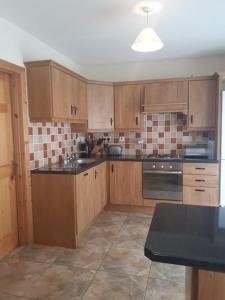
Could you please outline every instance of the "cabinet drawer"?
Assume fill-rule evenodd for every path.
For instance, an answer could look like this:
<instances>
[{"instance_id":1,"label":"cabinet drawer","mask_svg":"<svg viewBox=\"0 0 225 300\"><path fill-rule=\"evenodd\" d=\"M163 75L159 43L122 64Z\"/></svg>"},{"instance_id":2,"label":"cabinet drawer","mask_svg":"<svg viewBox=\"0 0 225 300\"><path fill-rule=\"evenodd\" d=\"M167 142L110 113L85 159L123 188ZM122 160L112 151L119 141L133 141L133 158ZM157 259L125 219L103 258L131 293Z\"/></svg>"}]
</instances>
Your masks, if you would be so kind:
<instances>
[{"instance_id":1,"label":"cabinet drawer","mask_svg":"<svg viewBox=\"0 0 225 300\"><path fill-rule=\"evenodd\" d=\"M212 188L200 187L202 188L196 187L190 187L184 186L183 189L183 204L196 205L216 206L218 206L218 188Z\"/></svg>"},{"instance_id":2,"label":"cabinet drawer","mask_svg":"<svg viewBox=\"0 0 225 300\"><path fill-rule=\"evenodd\" d=\"M184 175L183 178L183 185L187 186L200 187L218 187L218 176L204 175Z\"/></svg>"},{"instance_id":3,"label":"cabinet drawer","mask_svg":"<svg viewBox=\"0 0 225 300\"><path fill-rule=\"evenodd\" d=\"M196 175L194 174L203 175L213 175L218 176L219 172L219 168L218 164L213 164L209 163L203 164L205 163L184 163L183 166L183 173L188 175L191 174Z\"/></svg>"}]
</instances>

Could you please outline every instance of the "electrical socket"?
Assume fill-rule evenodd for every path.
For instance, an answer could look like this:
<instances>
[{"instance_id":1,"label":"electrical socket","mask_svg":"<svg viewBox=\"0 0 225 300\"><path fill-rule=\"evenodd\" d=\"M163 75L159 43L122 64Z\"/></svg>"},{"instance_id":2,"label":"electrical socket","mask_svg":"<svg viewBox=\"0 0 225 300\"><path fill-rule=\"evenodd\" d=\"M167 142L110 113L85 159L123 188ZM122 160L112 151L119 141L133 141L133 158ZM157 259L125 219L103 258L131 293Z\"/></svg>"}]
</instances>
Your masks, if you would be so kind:
<instances>
[{"instance_id":1,"label":"electrical socket","mask_svg":"<svg viewBox=\"0 0 225 300\"><path fill-rule=\"evenodd\" d=\"M125 137L124 136L120 136L119 139L120 142L125 142Z\"/></svg>"}]
</instances>

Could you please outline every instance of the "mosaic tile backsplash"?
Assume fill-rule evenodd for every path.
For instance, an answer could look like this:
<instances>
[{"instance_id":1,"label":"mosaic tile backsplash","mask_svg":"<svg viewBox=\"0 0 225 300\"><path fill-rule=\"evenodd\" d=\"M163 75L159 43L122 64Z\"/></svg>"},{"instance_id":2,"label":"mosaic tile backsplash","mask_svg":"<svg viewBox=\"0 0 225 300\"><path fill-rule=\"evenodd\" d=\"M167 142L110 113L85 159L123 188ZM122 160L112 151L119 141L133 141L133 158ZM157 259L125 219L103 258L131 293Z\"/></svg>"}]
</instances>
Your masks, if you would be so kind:
<instances>
[{"instance_id":1,"label":"mosaic tile backsplash","mask_svg":"<svg viewBox=\"0 0 225 300\"><path fill-rule=\"evenodd\" d=\"M29 142L30 164L30 169L38 168L49 164L58 162L66 153L71 153L76 151L77 143L81 134L71 133L71 129L70 124L62 123L30 123L28 128L29 132Z\"/></svg>"},{"instance_id":2,"label":"mosaic tile backsplash","mask_svg":"<svg viewBox=\"0 0 225 300\"><path fill-rule=\"evenodd\" d=\"M108 137L111 139L111 143L118 143L122 145L124 154L170 154L183 154L183 149L185 144L207 143L209 139L214 137L208 132L186 132L187 123L186 116L179 113L166 113L164 114L159 114L145 115L144 128L142 132L97 133L93 134L93 138L96 140L103 137ZM71 130L70 124L64 123L29 123L29 129L30 170L46 165L57 162L67 153L75 152L77 148L78 142L84 140L85 134L79 133L72 133Z\"/></svg>"},{"instance_id":3,"label":"mosaic tile backsplash","mask_svg":"<svg viewBox=\"0 0 225 300\"><path fill-rule=\"evenodd\" d=\"M213 134L209 132L187 132L187 117L180 113L166 113L162 114L144 115L144 128L143 132L135 132L103 133L98 133L94 134L94 138L97 139L103 137L110 137L112 143L123 145L123 153L126 154L136 155L155 154L170 154L174 155L179 154L183 155L184 145L187 144L201 144L208 143L209 138L215 139L214 138Z\"/></svg>"}]
</instances>

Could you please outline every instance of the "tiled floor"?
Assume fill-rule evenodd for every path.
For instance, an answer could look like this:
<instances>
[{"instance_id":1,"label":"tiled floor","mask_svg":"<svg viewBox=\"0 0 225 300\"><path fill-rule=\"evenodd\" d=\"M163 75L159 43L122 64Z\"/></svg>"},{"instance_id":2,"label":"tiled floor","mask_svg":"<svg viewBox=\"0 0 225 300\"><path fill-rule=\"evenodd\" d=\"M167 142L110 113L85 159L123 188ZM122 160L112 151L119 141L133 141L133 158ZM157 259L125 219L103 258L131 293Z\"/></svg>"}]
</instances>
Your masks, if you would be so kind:
<instances>
[{"instance_id":1,"label":"tiled floor","mask_svg":"<svg viewBox=\"0 0 225 300\"><path fill-rule=\"evenodd\" d=\"M107 211L102 213L97 220L91 227L79 243L79 247L75 250L53 247L31 246L18 249L0 262L0 300L24 300L29 299L76 300L80 299L89 300L125 300L132 299L137 300L141 299L152 300L184 300L184 268L175 266L156 263L152 263L143 255L143 248L151 218L145 215L120 213Z\"/></svg>"}]
</instances>

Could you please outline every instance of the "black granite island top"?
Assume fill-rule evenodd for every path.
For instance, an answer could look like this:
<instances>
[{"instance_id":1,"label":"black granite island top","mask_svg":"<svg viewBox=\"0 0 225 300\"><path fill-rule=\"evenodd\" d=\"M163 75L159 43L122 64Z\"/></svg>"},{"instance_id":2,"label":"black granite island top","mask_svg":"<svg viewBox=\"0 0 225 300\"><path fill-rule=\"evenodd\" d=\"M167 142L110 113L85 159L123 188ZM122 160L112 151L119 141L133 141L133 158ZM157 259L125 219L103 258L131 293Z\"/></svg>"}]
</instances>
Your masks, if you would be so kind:
<instances>
[{"instance_id":1,"label":"black granite island top","mask_svg":"<svg viewBox=\"0 0 225 300\"><path fill-rule=\"evenodd\" d=\"M199 269L203 269L213 271L225 272L225 207L216 207L196 206L186 205L164 204L159 204L156 208L145 245L145 256L154 261L187 266Z\"/></svg>"}]
</instances>

